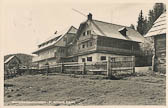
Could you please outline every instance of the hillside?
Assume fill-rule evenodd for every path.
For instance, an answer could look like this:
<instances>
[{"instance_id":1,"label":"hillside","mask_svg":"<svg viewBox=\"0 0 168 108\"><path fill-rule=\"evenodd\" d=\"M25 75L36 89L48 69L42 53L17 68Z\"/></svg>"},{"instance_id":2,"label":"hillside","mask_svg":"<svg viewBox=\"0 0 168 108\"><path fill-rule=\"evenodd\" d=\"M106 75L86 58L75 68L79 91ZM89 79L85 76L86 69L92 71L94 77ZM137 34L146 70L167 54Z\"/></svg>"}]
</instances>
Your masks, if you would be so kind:
<instances>
[{"instance_id":1,"label":"hillside","mask_svg":"<svg viewBox=\"0 0 168 108\"><path fill-rule=\"evenodd\" d=\"M10 56L14 56L18 57L21 61L22 65L29 66L32 64L32 57L34 56L31 55L19 53L15 54L11 54L4 56L4 61L10 57Z\"/></svg>"}]
</instances>

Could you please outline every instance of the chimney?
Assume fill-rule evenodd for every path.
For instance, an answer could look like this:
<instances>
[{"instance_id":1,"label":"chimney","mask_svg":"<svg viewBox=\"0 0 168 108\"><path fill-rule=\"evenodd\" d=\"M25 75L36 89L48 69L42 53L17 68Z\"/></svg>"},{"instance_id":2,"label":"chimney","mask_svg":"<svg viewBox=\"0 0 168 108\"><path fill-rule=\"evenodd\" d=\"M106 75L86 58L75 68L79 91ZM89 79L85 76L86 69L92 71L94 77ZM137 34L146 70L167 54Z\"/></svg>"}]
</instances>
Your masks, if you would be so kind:
<instances>
[{"instance_id":1,"label":"chimney","mask_svg":"<svg viewBox=\"0 0 168 108\"><path fill-rule=\"evenodd\" d=\"M92 14L90 12L88 15L88 20L92 20Z\"/></svg>"}]
</instances>

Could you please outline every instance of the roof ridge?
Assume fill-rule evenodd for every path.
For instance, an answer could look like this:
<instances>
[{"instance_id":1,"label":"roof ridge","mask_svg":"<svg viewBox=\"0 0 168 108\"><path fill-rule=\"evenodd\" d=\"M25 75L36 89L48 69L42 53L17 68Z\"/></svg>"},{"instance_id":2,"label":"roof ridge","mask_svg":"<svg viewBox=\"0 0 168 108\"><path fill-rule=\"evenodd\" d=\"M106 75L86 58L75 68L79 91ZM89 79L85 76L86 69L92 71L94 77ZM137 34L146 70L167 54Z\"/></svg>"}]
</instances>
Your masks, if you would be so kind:
<instances>
[{"instance_id":1,"label":"roof ridge","mask_svg":"<svg viewBox=\"0 0 168 108\"><path fill-rule=\"evenodd\" d=\"M112 23L103 21L93 19L93 21L96 21L109 24L120 26L130 28L130 27L122 25Z\"/></svg>"},{"instance_id":2,"label":"roof ridge","mask_svg":"<svg viewBox=\"0 0 168 108\"><path fill-rule=\"evenodd\" d=\"M54 36L54 37L53 36L48 37L48 39L47 39L38 45L42 45L42 44L46 43L52 40L53 40L60 37L62 34L59 35L58 36ZM59 32L63 32L64 30L67 30L66 33L69 32L69 31L71 28L75 28L76 30L77 28L75 28L72 24L71 26L68 26L65 28L59 31L58 34ZM51 37L53 37L52 39ZM51 38L51 39L50 38Z\"/></svg>"}]
</instances>

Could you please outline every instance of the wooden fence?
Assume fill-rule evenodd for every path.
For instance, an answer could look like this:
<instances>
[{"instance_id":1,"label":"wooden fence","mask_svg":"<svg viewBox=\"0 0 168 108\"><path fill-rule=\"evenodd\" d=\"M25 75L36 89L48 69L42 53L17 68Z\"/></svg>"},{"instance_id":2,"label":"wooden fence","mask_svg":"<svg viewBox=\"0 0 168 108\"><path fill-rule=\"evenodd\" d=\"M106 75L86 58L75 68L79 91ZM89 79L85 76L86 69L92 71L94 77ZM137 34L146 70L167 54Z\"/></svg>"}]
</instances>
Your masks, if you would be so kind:
<instances>
[{"instance_id":1,"label":"wooden fence","mask_svg":"<svg viewBox=\"0 0 168 108\"><path fill-rule=\"evenodd\" d=\"M91 74L95 75L96 74L101 75L114 76L122 74L133 73L135 72L135 57L133 56L127 56L123 57L124 56L120 57L110 57L106 60L108 61L94 62L88 62L84 63L74 62L58 63L54 65L46 65L42 67L39 69L21 69L7 70L6 74L5 75L6 78L4 79L11 77L15 77L16 75L29 74L33 75L36 74L53 74L57 73L74 74Z\"/></svg>"},{"instance_id":2,"label":"wooden fence","mask_svg":"<svg viewBox=\"0 0 168 108\"><path fill-rule=\"evenodd\" d=\"M12 78L18 76L20 76L26 74L30 74L32 75L41 73L45 72L40 70L34 69L18 69L20 68L16 69L14 68L12 69L6 69L4 72L4 79L7 79ZM45 70L47 69L42 69Z\"/></svg>"},{"instance_id":3,"label":"wooden fence","mask_svg":"<svg viewBox=\"0 0 168 108\"><path fill-rule=\"evenodd\" d=\"M107 64L107 70L108 68L107 73L107 75L110 76L114 76L122 74L135 73L135 57L133 56L123 56L121 57L110 57Z\"/></svg>"},{"instance_id":4,"label":"wooden fence","mask_svg":"<svg viewBox=\"0 0 168 108\"><path fill-rule=\"evenodd\" d=\"M134 73L135 71L135 57L133 56L123 56L121 57L109 57L107 61L95 62L89 62L83 63L75 62L59 63L55 65L51 65L43 66L41 69L41 71L43 71L47 73L48 76L48 73L58 73L75 74L97 74L102 75L113 76L117 75L122 74Z\"/></svg>"}]
</instances>

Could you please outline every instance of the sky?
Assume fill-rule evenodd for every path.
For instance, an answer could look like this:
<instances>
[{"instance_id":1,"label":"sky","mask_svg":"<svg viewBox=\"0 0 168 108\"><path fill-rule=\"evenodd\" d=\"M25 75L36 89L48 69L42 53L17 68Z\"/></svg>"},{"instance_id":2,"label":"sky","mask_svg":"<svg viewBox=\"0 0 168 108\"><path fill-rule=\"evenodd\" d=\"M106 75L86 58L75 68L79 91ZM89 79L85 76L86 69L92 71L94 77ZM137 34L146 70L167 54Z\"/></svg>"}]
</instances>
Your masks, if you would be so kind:
<instances>
[{"instance_id":1,"label":"sky","mask_svg":"<svg viewBox=\"0 0 168 108\"><path fill-rule=\"evenodd\" d=\"M2 4L2 26L3 30L2 31L1 44L3 51L3 55L10 54L19 53L23 53L30 54L37 49L37 45L39 44L48 38L53 36L55 31L60 31L72 25L77 28L79 27L80 23L86 20L86 17L72 10L72 8L77 10L81 12L86 15L89 13L92 13L94 19L113 23L128 26L132 24L136 25L138 17L140 10L143 10L145 16L148 14L149 9L152 9L154 3L145 3L121 2L117 3L106 1L108 2L95 2L95 0L92 0L80 2L76 2L72 0L67 1L61 0L62 1L54 0L5 0Z\"/></svg>"}]
</instances>

